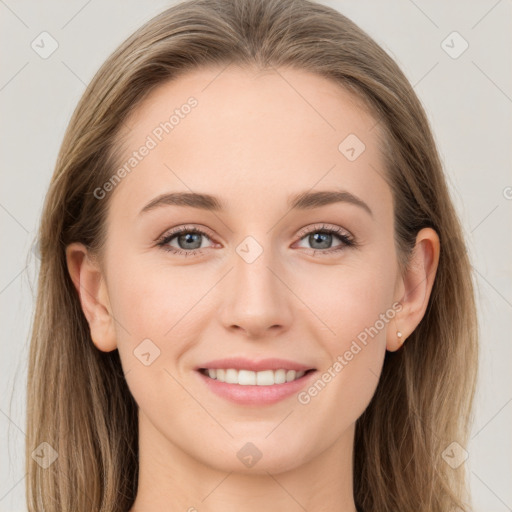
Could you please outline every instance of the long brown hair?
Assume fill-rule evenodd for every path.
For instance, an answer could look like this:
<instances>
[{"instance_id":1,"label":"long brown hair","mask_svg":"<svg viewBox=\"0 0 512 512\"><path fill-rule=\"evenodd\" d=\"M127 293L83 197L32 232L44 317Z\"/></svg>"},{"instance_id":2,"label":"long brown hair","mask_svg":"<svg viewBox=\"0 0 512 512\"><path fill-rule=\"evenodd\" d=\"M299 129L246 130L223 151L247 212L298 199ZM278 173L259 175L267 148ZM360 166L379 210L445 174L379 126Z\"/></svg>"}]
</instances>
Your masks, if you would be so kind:
<instances>
[{"instance_id":1,"label":"long brown hair","mask_svg":"<svg viewBox=\"0 0 512 512\"><path fill-rule=\"evenodd\" d=\"M461 227L450 197L440 161L426 115L408 80L387 53L356 25L334 9L306 0L187 0L168 9L141 27L108 58L91 82L80 101L66 131L46 199L38 236L41 262L29 360L26 458L28 475L25 483L29 511L128 511L136 497L138 473L137 406L127 386L117 350L104 354L92 344L89 329L66 265L65 246L79 241L95 252L103 247L105 219L110 195L99 201L93 191L109 180L118 164L118 134L129 113L157 86L200 66L248 65L263 69L295 66L337 82L361 98L370 109L385 140L386 178L393 192L396 249L402 271L406 268L419 229L428 226L436 230L441 242L440 262L424 318L399 351L386 353L382 375L372 401L357 422L354 452L354 496L358 509L371 512L468 510L469 497L464 467L452 468L441 455L451 443L467 446L477 369L478 336L471 268ZM48 468L36 463L30 454L45 441L59 456Z\"/></svg>"}]
</instances>

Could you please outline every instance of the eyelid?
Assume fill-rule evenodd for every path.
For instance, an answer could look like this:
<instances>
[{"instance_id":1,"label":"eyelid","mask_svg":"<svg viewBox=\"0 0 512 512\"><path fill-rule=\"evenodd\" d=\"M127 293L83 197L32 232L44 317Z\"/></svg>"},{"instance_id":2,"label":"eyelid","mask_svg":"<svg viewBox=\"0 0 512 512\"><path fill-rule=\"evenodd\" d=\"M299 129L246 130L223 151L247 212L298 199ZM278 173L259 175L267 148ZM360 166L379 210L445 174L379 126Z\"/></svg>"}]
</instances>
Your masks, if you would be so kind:
<instances>
[{"instance_id":1,"label":"eyelid","mask_svg":"<svg viewBox=\"0 0 512 512\"><path fill-rule=\"evenodd\" d=\"M212 240L215 238L207 227L197 224L185 224L167 230L157 237L157 242L174 235L179 234L182 232L197 232L205 235ZM295 236L301 239L305 236L313 232L325 230L337 233L345 233L348 237L353 238L353 235L347 230L338 226L325 223L317 223L303 228L295 235Z\"/></svg>"},{"instance_id":2,"label":"eyelid","mask_svg":"<svg viewBox=\"0 0 512 512\"><path fill-rule=\"evenodd\" d=\"M161 234L155 241L158 242L171 236L177 235L183 232L195 232L200 233L206 236L212 240L215 238L210 230L206 227L202 225L198 224L185 224L172 228L168 229Z\"/></svg>"},{"instance_id":3,"label":"eyelid","mask_svg":"<svg viewBox=\"0 0 512 512\"><path fill-rule=\"evenodd\" d=\"M349 238L354 239L353 235L347 230L339 226L326 223L317 223L312 225L304 227L298 232L296 236L300 239L309 234L313 232L322 231L331 231L337 234L341 234L345 235Z\"/></svg>"}]
</instances>

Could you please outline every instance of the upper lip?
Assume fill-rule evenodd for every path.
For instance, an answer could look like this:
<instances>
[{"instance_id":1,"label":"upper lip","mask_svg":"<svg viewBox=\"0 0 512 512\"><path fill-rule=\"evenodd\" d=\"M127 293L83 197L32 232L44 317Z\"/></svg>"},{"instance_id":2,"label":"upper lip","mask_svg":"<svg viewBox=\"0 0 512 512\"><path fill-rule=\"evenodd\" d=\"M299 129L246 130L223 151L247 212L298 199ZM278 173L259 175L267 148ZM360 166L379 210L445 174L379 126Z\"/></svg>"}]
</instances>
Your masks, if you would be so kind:
<instances>
[{"instance_id":1,"label":"upper lip","mask_svg":"<svg viewBox=\"0 0 512 512\"><path fill-rule=\"evenodd\" d=\"M256 371L285 369L299 371L304 371L314 369L312 366L305 365L294 361L276 358L272 358L256 360L251 360L246 358L232 357L230 358L218 359L207 362L196 367L195 370L206 369L231 369Z\"/></svg>"}]
</instances>

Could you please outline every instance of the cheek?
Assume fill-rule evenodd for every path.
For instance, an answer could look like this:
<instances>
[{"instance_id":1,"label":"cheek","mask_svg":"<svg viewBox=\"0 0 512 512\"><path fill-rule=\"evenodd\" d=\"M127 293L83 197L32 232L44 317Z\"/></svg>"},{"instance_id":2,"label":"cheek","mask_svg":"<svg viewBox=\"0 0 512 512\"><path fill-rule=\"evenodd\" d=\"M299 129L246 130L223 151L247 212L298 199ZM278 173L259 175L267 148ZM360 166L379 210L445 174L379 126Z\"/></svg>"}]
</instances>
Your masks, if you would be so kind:
<instances>
[{"instance_id":1,"label":"cheek","mask_svg":"<svg viewBox=\"0 0 512 512\"><path fill-rule=\"evenodd\" d=\"M151 411L170 422L168 414L163 412L162 408L169 412L190 410L190 399L178 383L182 381L184 376L177 362L200 337L204 322L199 320L200 300L207 290L205 276L195 275L192 269L162 267L158 264L145 264L139 259L125 258L111 273L111 304L116 317L115 326L119 353L130 390L136 401L143 410Z\"/></svg>"},{"instance_id":2,"label":"cheek","mask_svg":"<svg viewBox=\"0 0 512 512\"><path fill-rule=\"evenodd\" d=\"M121 265L117 266L112 276L113 283L111 287L113 291L112 304L113 309L120 321L133 336L153 337L161 339L167 338L182 322L187 323L187 312L191 311L208 289L205 284L209 281L201 280L199 273L194 273L191 266L187 268L181 267L171 268L160 265L145 264L139 260L130 264L129 260L125 260Z\"/></svg>"},{"instance_id":3,"label":"cheek","mask_svg":"<svg viewBox=\"0 0 512 512\"><path fill-rule=\"evenodd\" d=\"M335 299L333 294L324 303L320 297L317 303L317 310L323 313L322 319L330 330L325 329L320 341L328 357L319 372L316 380L298 395L298 402L308 411L314 414L320 424L330 425L334 437L345 430L360 417L372 399L378 384L386 350L386 331L392 327L394 309L386 308L389 302L386 288L376 286L372 280L353 280L361 286L353 294L347 289L338 291ZM318 442L332 441L332 438L323 440L319 437ZM363 285L367 285L366 292L371 289L372 293L366 293Z\"/></svg>"},{"instance_id":4,"label":"cheek","mask_svg":"<svg viewBox=\"0 0 512 512\"><path fill-rule=\"evenodd\" d=\"M325 333L323 340L329 345L329 354L336 355L350 345L350 341L360 335L364 339L364 332L378 322L378 330L384 334L389 322L384 325L378 320L384 315L390 316L394 311L392 310L394 282L393 260L386 261L371 255L358 259L354 257L336 266L332 265L298 268L294 269L292 287L303 303L301 307L309 317L317 317L316 323Z\"/></svg>"},{"instance_id":5,"label":"cheek","mask_svg":"<svg viewBox=\"0 0 512 512\"><path fill-rule=\"evenodd\" d=\"M298 278L296 283L301 291L297 294L305 299L308 310L305 314L315 313L316 334L321 333L320 341L329 359L321 371L315 389L306 390L306 395L301 403L316 402L318 407L325 410L326 415L331 407L341 407L346 411L350 411L350 418L354 421L364 410L371 399L377 386L385 354L387 329L394 329L393 287L395 275L392 261L375 256L361 261L335 267L318 267L313 274Z\"/></svg>"}]
</instances>

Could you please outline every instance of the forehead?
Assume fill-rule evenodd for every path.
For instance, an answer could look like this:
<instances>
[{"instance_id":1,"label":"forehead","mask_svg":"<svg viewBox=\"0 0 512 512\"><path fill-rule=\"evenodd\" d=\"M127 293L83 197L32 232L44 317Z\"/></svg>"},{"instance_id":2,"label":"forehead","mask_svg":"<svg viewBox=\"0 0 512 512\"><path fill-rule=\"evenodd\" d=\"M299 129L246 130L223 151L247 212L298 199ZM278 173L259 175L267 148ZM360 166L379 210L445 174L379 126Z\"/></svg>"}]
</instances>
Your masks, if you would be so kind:
<instances>
[{"instance_id":1,"label":"forehead","mask_svg":"<svg viewBox=\"0 0 512 512\"><path fill-rule=\"evenodd\" d=\"M241 207L258 209L283 193L314 188L343 187L370 201L383 193L383 161L379 143L380 135L375 120L361 100L331 80L302 70L292 69L259 70L228 67L195 70L157 87L135 110L125 123L128 128L122 132L124 164L144 146L151 148L125 168L130 170L115 191L116 195L122 195L128 205L135 203L142 208L141 201L170 190L199 191L226 198Z\"/></svg>"},{"instance_id":2,"label":"forehead","mask_svg":"<svg viewBox=\"0 0 512 512\"><path fill-rule=\"evenodd\" d=\"M229 141L251 134L260 140L265 134L262 129L287 126L287 131L275 142L281 144L297 135L311 135L323 138L330 134L336 141L348 128L364 137L366 131L376 125L376 121L363 100L334 81L304 70L289 68L277 68L270 70L262 70L229 66L225 68L203 68L191 71L157 86L134 111L123 125L131 130L123 130L123 138L135 144L167 121L171 120L173 137L165 137L171 133L164 130L163 138L180 141L180 132L184 137L192 130L196 133L200 126L204 129L222 129L222 134L229 134ZM272 138L273 132L266 131L268 140ZM195 105L191 109L186 106L193 101ZM180 122L188 117L192 120L186 123Z\"/></svg>"}]
</instances>

